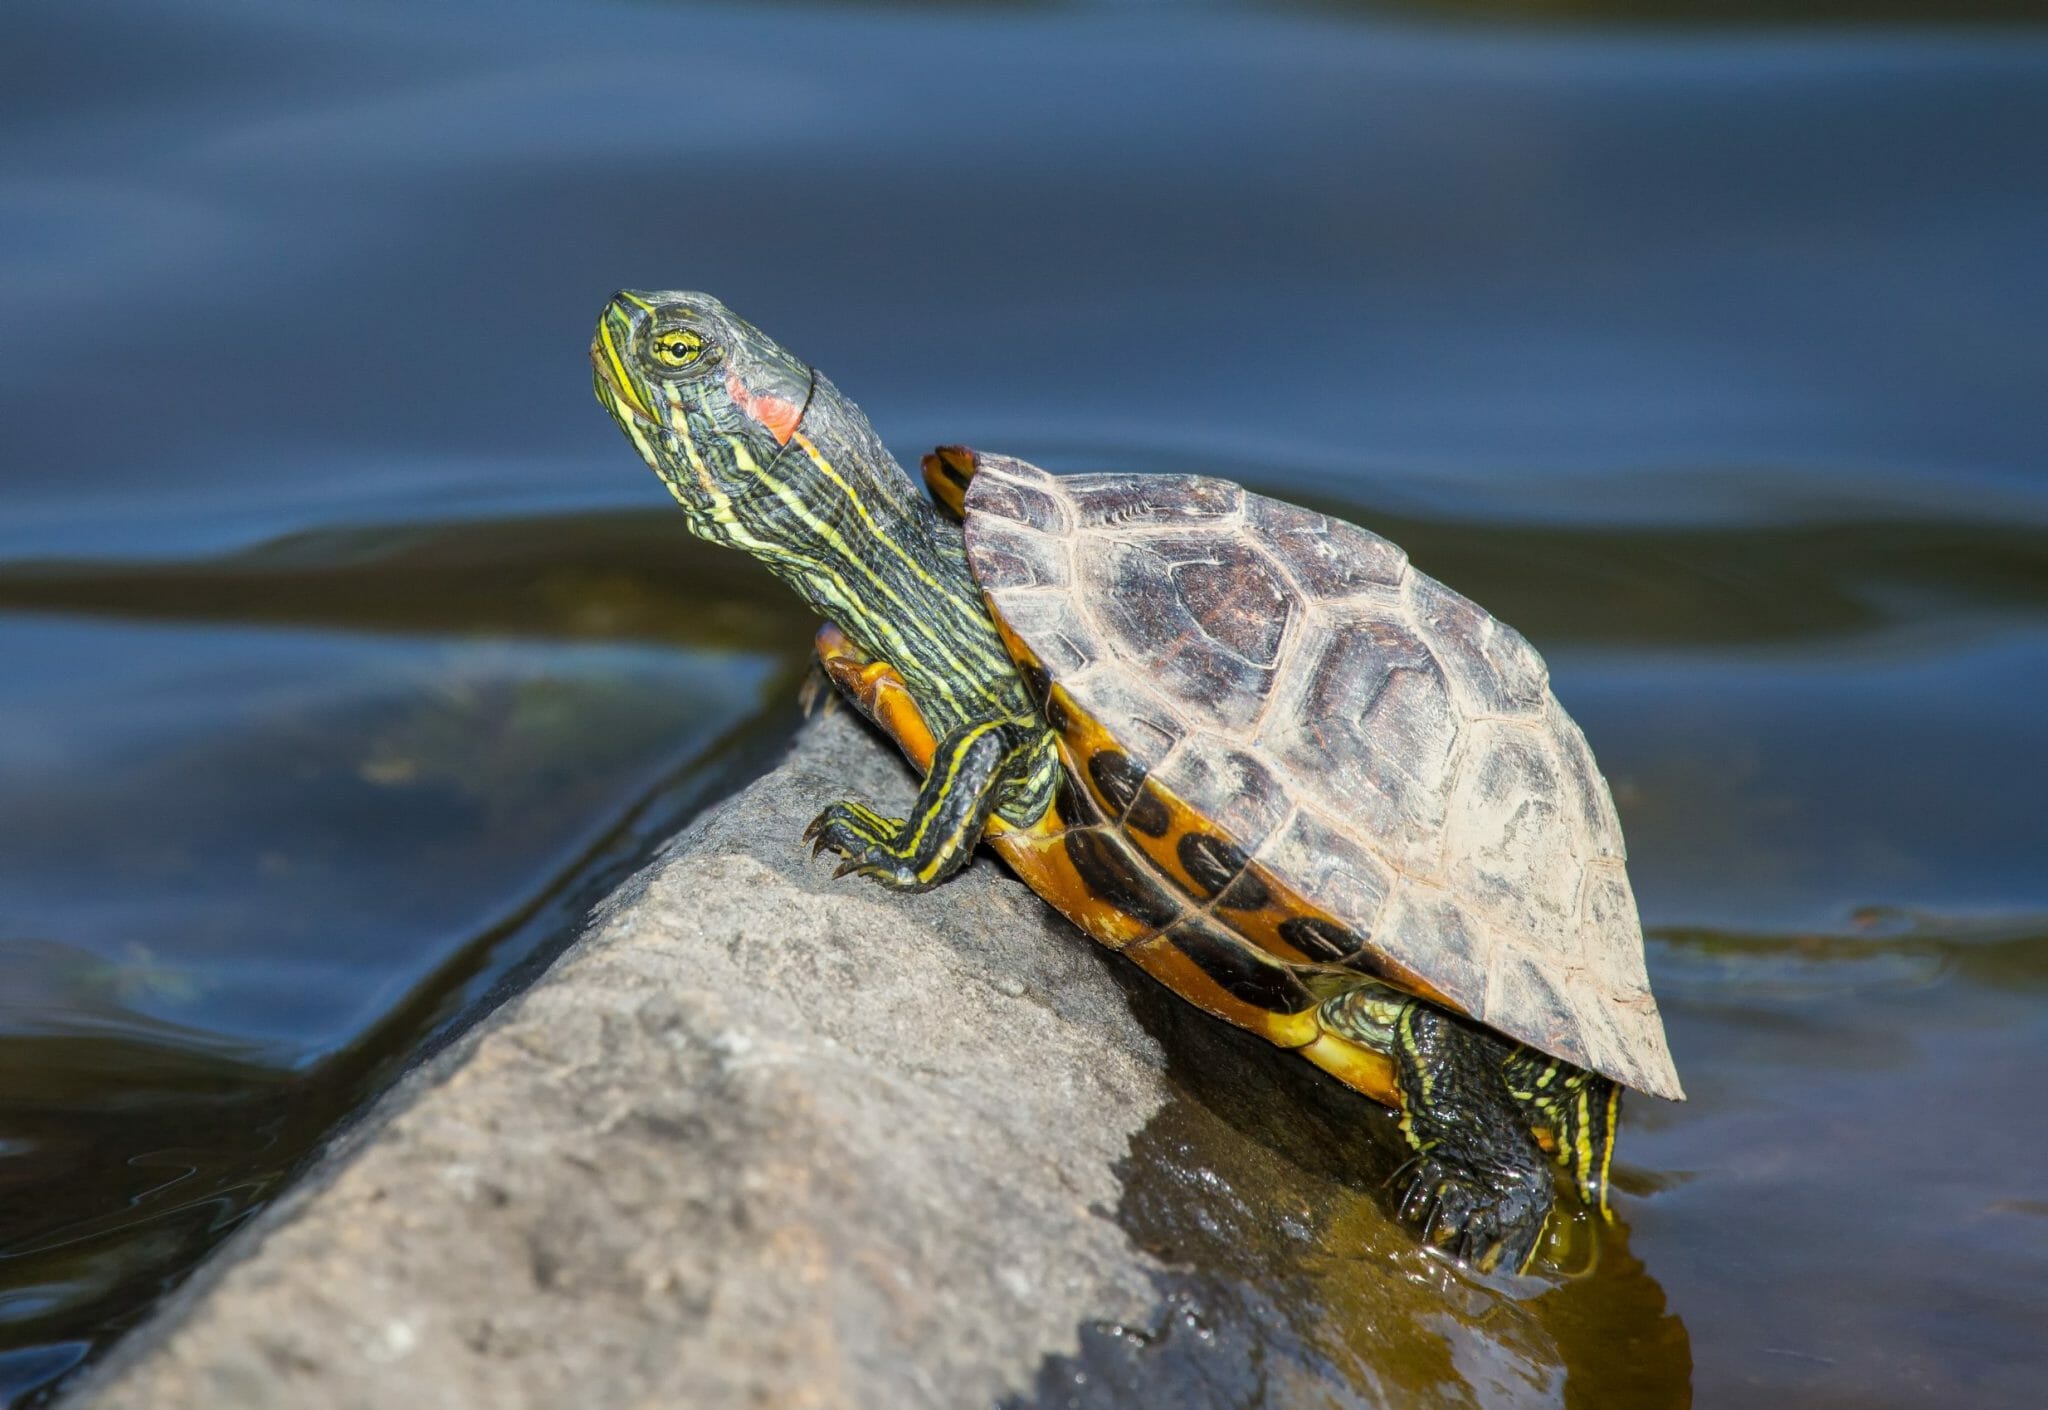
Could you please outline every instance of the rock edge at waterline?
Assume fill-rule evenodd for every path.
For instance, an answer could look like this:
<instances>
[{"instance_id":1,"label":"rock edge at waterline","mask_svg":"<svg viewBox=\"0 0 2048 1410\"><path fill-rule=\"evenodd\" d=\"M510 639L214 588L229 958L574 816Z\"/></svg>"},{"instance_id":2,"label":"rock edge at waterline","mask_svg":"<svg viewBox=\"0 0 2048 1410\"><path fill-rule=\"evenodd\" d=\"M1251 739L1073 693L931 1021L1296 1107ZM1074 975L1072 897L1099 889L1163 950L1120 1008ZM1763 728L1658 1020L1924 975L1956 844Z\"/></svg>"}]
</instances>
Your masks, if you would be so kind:
<instances>
[{"instance_id":1,"label":"rock edge at waterline","mask_svg":"<svg viewBox=\"0 0 2048 1410\"><path fill-rule=\"evenodd\" d=\"M1072 1351L1083 1322L1143 1319L1157 1302L1153 1265L1115 1223L1118 1160L1167 1095L1161 1056L1096 951L986 858L935 894L904 897L831 876L796 840L811 815L839 795L907 803L911 780L885 748L843 712L805 728L787 762L692 826L596 910L587 934L531 989L386 1098L310 1179L228 1246L157 1319L118 1350L69 1402L94 1407L353 1407L760 1406L951 1407L986 1403L1028 1386L1046 1357Z\"/></svg>"}]
</instances>

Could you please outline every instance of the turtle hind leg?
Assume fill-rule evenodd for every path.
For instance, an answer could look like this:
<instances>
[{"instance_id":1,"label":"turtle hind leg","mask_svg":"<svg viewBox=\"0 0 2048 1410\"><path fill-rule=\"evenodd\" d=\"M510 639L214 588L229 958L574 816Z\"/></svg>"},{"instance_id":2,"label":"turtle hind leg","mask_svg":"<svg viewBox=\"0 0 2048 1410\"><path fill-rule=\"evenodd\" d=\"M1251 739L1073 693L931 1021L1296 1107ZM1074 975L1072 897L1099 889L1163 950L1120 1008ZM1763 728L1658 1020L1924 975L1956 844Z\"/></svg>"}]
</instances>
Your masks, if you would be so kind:
<instances>
[{"instance_id":1,"label":"turtle hind leg","mask_svg":"<svg viewBox=\"0 0 2048 1410\"><path fill-rule=\"evenodd\" d=\"M831 850L845 859L836 875L860 874L895 890L922 891L942 883L971 857L991 814L1001 800L1012 763L1027 743L1026 731L1010 720L979 721L956 729L937 742L928 772L908 819L888 818L857 802L842 800L828 805L804 832L816 852Z\"/></svg>"},{"instance_id":2,"label":"turtle hind leg","mask_svg":"<svg viewBox=\"0 0 2048 1410\"><path fill-rule=\"evenodd\" d=\"M1530 1262L1556 1195L1552 1177L1543 1155L1501 1077L1508 1045L1424 1004L1410 1002L1396 1019L1392 1058L1403 1101L1402 1131L1416 1152L1412 1178L1401 1202L1401 1215L1420 1224L1425 1239L1486 1272L1501 1264L1519 1272Z\"/></svg>"},{"instance_id":3,"label":"turtle hind leg","mask_svg":"<svg viewBox=\"0 0 2048 1410\"><path fill-rule=\"evenodd\" d=\"M1504 1064L1503 1073L1512 1098L1523 1108L1523 1118L1567 1173L1579 1200L1608 1220L1614 1218L1608 1205L1609 1171L1618 1127L1622 1088L1611 1080L1531 1048L1516 1046Z\"/></svg>"}]
</instances>

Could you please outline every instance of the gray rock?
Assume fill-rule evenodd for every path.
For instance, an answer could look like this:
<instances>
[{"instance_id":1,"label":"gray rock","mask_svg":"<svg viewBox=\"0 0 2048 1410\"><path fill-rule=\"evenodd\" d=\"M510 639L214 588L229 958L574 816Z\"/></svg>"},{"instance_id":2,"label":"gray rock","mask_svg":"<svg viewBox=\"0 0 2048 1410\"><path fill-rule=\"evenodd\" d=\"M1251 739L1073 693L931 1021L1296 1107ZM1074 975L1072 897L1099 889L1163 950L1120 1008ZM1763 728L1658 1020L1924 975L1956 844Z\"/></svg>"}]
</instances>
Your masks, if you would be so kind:
<instances>
[{"instance_id":1,"label":"gray rock","mask_svg":"<svg viewBox=\"0 0 2048 1410\"><path fill-rule=\"evenodd\" d=\"M537 985L388 1098L314 1179L238 1239L171 1309L82 1387L75 1401L98 1407L480 1407L966 1406L1028 1387L1047 1357L1073 1352L1082 1322L1143 1319L1157 1301L1156 1267L1111 1219L1121 1191L1113 1168L1166 1097L1162 1058L1095 950L986 859L935 895L900 898L831 874L795 842L808 818L836 795L907 802L910 780L884 747L843 714L807 728L786 764L693 826L600 908L587 935Z\"/></svg>"}]
</instances>

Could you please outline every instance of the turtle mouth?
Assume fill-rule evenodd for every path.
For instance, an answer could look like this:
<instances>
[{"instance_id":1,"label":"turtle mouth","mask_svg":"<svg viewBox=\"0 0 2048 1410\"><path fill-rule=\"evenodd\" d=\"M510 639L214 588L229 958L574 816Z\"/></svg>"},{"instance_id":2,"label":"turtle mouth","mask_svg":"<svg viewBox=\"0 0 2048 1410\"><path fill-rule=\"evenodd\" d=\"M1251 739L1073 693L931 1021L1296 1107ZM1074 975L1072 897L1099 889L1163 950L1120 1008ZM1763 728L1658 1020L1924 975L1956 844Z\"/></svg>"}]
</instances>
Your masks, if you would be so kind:
<instances>
[{"instance_id":1,"label":"turtle mouth","mask_svg":"<svg viewBox=\"0 0 2048 1410\"><path fill-rule=\"evenodd\" d=\"M598 398L615 417L631 416L650 425L658 425L658 419L626 371L624 359L630 347L640 313L647 306L622 293L613 297L601 315L589 350Z\"/></svg>"}]
</instances>

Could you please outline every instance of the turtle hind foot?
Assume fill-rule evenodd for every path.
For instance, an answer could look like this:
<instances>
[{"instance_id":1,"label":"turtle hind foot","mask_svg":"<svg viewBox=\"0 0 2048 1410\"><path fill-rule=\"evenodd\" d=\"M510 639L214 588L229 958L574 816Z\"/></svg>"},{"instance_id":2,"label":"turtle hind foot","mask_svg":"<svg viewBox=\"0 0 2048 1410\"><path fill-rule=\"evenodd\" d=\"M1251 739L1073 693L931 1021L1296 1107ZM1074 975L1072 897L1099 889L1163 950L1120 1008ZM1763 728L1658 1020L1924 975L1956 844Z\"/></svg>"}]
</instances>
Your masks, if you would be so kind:
<instances>
[{"instance_id":1,"label":"turtle hind foot","mask_svg":"<svg viewBox=\"0 0 2048 1410\"><path fill-rule=\"evenodd\" d=\"M1486 1177L1425 1152L1414 1164L1414 1173L1400 1204L1401 1216L1419 1226L1425 1241L1484 1273L1500 1268L1521 1273L1531 1262L1554 1199L1546 1171L1533 1180L1517 1172L1490 1172Z\"/></svg>"},{"instance_id":2,"label":"turtle hind foot","mask_svg":"<svg viewBox=\"0 0 2048 1410\"><path fill-rule=\"evenodd\" d=\"M1549 1165L1502 1078L1507 1041L1418 1000L1406 1004L1395 1021L1392 1056L1403 1103L1402 1130L1415 1154L1415 1175L1401 1200L1400 1215L1419 1224L1427 1241L1485 1272L1503 1265L1518 1273L1530 1263L1555 1199L1556 1187Z\"/></svg>"}]
</instances>

